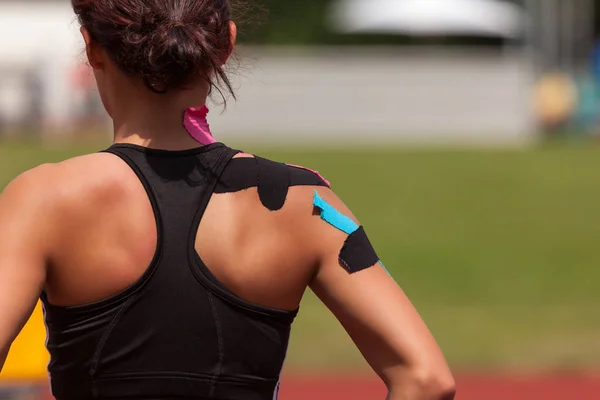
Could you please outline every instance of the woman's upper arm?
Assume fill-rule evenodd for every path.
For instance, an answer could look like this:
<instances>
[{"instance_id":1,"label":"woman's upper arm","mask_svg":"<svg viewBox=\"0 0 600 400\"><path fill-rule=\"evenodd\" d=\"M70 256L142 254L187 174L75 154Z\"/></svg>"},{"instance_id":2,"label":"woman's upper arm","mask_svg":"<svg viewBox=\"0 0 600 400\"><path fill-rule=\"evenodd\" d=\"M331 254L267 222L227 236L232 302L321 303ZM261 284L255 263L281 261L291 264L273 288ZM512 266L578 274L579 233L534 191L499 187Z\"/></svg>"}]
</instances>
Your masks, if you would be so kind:
<instances>
[{"instance_id":1,"label":"woman's upper arm","mask_svg":"<svg viewBox=\"0 0 600 400\"><path fill-rule=\"evenodd\" d=\"M0 370L5 360L9 347L32 313L42 291L46 277L46 268L47 252L54 233L48 223L49 216L52 212L49 201L53 194L44 191L48 181L47 168L43 167L28 172L17 178L0 194Z\"/></svg>"},{"instance_id":2,"label":"woman's upper arm","mask_svg":"<svg viewBox=\"0 0 600 400\"><path fill-rule=\"evenodd\" d=\"M352 265L342 267L342 263L354 263L354 259L340 260L340 251L344 245L358 246L360 242L364 242L366 236L349 244L348 234L325 221L319 221L320 225L316 234L321 254L317 272L311 284L311 288L340 321L369 363L389 386L393 385L392 380L406 370L415 371L449 373L444 357L429 330L405 294L377 259L371 267L354 272ZM329 190L319 190L321 197L334 209L359 225L346 206ZM347 248L346 258L358 257L357 253L349 252ZM371 246L367 242L360 248L363 253Z\"/></svg>"}]
</instances>

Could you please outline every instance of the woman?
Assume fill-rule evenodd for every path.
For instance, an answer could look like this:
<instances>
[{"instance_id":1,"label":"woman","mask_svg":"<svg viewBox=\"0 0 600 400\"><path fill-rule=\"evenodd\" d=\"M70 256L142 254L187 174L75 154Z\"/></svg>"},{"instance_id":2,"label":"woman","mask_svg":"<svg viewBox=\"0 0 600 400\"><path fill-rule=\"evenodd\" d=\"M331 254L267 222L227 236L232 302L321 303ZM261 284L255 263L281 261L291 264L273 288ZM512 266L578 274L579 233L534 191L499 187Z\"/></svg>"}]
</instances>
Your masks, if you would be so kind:
<instances>
[{"instance_id":1,"label":"woman","mask_svg":"<svg viewBox=\"0 0 600 400\"><path fill-rule=\"evenodd\" d=\"M438 346L405 295L385 271L358 222L318 174L232 150L212 138L206 119L205 99L217 84L232 89L222 67L233 50L236 34L228 0L72 0L73 7L80 20L87 53L104 105L114 122L114 145L104 152L71 159L55 165L43 165L21 175L5 189L0 200L0 348L4 356L41 295L45 310L52 390L57 399L200 399L263 400L276 398L291 326L306 288L310 286L337 317L389 389L389 399L452 399L455 384Z\"/></svg>"}]
</instances>

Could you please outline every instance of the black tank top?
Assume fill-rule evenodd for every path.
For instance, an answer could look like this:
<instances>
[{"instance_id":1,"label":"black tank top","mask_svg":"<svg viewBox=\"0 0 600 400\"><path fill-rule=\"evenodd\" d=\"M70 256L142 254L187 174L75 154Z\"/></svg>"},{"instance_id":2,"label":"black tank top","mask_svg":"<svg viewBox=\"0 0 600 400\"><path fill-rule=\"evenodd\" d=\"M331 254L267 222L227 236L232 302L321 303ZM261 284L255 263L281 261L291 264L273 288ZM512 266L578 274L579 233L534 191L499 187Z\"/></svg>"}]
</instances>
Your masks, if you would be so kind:
<instances>
[{"instance_id":1,"label":"black tank top","mask_svg":"<svg viewBox=\"0 0 600 400\"><path fill-rule=\"evenodd\" d=\"M84 306L55 307L42 295L48 333L47 346L51 356L49 367L53 395L59 400L108 399L186 399L265 400L277 399L280 376L287 350L292 323L297 313L258 306L238 298L217 281L195 251L195 235L212 193L237 191L257 184L259 174L264 174L268 194L295 184L326 185L312 173L262 159L232 159L237 152L219 142L201 148L183 151L153 150L133 145L117 144L106 150L124 160L141 180L151 201L158 227L158 242L155 257L144 275L127 290L108 299ZM285 168L287 183L282 186L279 178Z\"/></svg>"}]
</instances>

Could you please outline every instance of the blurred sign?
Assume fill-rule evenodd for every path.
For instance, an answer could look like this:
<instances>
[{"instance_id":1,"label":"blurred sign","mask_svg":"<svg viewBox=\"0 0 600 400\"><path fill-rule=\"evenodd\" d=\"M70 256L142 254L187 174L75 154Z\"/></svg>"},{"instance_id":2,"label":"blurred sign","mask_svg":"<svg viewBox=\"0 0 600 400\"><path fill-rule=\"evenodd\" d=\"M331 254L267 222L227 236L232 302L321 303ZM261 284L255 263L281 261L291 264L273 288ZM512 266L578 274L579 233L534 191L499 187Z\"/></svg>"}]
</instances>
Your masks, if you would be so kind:
<instances>
[{"instance_id":1,"label":"blurred sign","mask_svg":"<svg viewBox=\"0 0 600 400\"><path fill-rule=\"evenodd\" d=\"M30 319L12 346L8 358L0 376L0 381L5 380L34 380L45 379L47 376L47 365L49 360L49 356L45 348L46 332L41 304L38 304Z\"/></svg>"}]
</instances>

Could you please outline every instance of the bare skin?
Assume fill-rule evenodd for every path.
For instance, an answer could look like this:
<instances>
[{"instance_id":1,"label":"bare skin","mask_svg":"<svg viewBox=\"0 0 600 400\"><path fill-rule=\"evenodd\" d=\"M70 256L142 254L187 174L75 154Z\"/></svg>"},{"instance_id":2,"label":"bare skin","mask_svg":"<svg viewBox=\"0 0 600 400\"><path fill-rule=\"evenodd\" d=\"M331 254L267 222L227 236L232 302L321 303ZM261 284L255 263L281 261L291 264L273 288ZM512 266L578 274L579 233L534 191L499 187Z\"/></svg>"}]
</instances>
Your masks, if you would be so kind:
<instances>
[{"instance_id":1,"label":"bare skin","mask_svg":"<svg viewBox=\"0 0 600 400\"><path fill-rule=\"evenodd\" d=\"M349 274L339 265L338 254L347 236L321 220L312 207L313 187L292 187L284 209L270 212L261 204L255 189L213 196L198 230L196 245L197 251L216 277L238 296L260 305L289 310L297 309L307 287L311 287L340 321L369 363L388 387L390 400L445 400L454 398L454 381L445 360L432 335L401 289L379 264L357 274ZM31 314L42 290L46 290L50 303L60 306L82 305L109 297L132 285L146 270L156 250L157 232L152 207L140 182L128 166L112 154L91 154L52 165L43 165L25 173L13 181L0 197L0 368L13 341ZM165 98L149 93L139 82L121 73L102 50L84 32L90 64L94 67L104 102L115 122L115 141L171 150L198 147L180 125L184 108L198 105L205 100L207 89L201 85L195 90L170 94ZM316 188L322 197L344 214L352 216L351 212L330 189Z\"/></svg>"}]
</instances>

